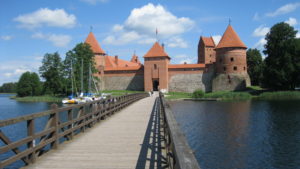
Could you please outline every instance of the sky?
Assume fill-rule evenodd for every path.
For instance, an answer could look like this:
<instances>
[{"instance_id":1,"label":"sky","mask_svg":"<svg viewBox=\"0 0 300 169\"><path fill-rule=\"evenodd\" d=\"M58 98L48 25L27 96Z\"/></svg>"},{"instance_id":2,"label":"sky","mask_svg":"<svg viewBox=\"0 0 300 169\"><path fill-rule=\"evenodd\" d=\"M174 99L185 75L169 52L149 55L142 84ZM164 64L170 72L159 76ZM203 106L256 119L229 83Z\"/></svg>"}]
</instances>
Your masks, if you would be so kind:
<instances>
[{"instance_id":1,"label":"sky","mask_svg":"<svg viewBox=\"0 0 300 169\"><path fill-rule=\"evenodd\" d=\"M63 60L67 51L72 50L79 42L84 42L89 32L93 32L101 46L109 56L117 55L122 59L129 60L135 51L141 60L156 40L165 44L165 49L171 58L171 64L188 63L197 63L197 47L200 36L212 36L217 44L228 25L229 21L242 40L248 48L256 48L262 51L265 43L264 37L273 25L279 22L285 22L293 26L296 30L300 30L300 2L285 0L253 0L249 1L225 0L204 1L200 0L155 0L151 1L137 0L124 1L118 0L28 0L24 1L16 0L0 0L0 85L7 82L16 82L22 73L29 71L37 72L43 57L46 53L58 52ZM296 37L300 37L299 32Z\"/></svg>"}]
</instances>

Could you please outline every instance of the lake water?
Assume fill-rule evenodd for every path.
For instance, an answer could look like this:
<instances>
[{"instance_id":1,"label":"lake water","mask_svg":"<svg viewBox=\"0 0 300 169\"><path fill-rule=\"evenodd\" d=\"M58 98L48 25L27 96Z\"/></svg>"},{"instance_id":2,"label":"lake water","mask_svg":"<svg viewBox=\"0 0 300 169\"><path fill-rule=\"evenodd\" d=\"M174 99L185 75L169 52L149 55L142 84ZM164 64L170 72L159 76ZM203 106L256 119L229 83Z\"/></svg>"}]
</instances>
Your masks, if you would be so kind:
<instances>
[{"instance_id":1,"label":"lake water","mask_svg":"<svg viewBox=\"0 0 300 169\"><path fill-rule=\"evenodd\" d=\"M52 103L38 102L19 102L9 98L13 94L0 94L0 120L3 120L16 117L39 112L44 111L50 109L50 107ZM26 126L26 122L21 122L23 123L18 123L14 125L4 127L0 128L1 131L10 139L15 141L23 138L26 137L27 131ZM47 117L42 117L44 118L38 118L35 122L35 130L36 132L41 131L46 122L47 121ZM19 161L15 163L5 168L13 169L11 168L19 168L25 164L21 161ZM0 154L0 160L8 159L7 158L8 156L12 156L14 154L11 152L6 152L8 153ZM25 145L18 147L22 150L26 149L25 148ZM5 145L4 144L0 139L0 146L1 146Z\"/></svg>"},{"instance_id":2,"label":"lake water","mask_svg":"<svg viewBox=\"0 0 300 169\"><path fill-rule=\"evenodd\" d=\"M170 104L177 120L186 136L191 147L195 152L196 157L202 169L300 169L300 101L252 101L230 102L200 101L202 102L192 101L171 101Z\"/></svg>"}]
</instances>

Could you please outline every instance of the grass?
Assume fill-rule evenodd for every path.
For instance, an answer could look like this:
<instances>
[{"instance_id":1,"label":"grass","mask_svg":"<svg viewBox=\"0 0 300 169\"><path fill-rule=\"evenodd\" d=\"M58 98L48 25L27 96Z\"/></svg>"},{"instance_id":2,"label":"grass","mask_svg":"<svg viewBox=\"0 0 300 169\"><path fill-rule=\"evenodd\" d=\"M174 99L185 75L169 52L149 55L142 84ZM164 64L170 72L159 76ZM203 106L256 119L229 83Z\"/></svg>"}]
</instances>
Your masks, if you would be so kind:
<instances>
[{"instance_id":1,"label":"grass","mask_svg":"<svg viewBox=\"0 0 300 169\"><path fill-rule=\"evenodd\" d=\"M100 92L105 93L109 93L113 96L119 96L127 94L138 93L142 93L145 91L138 91L124 90L105 90Z\"/></svg>"},{"instance_id":2,"label":"grass","mask_svg":"<svg viewBox=\"0 0 300 169\"><path fill-rule=\"evenodd\" d=\"M14 99L17 101L28 102L61 102L63 98L62 97L48 96L33 96L19 97L13 96L9 98Z\"/></svg>"},{"instance_id":3,"label":"grass","mask_svg":"<svg viewBox=\"0 0 300 169\"><path fill-rule=\"evenodd\" d=\"M192 93L177 92L170 92L166 94L166 98L169 99L177 99L188 98L192 98Z\"/></svg>"},{"instance_id":4,"label":"grass","mask_svg":"<svg viewBox=\"0 0 300 169\"><path fill-rule=\"evenodd\" d=\"M247 100L251 99L266 100L291 100L300 99L300 91L278 91L270 92L258 86L252 86L247 88L247 90L239 92L225 91L221 91L215 92L205 93L203 97L198 97L201 98L216 98L227 101L234 100ZM192 93L176 92L169 92L166 96L167 99L177 99L192 98Z\"/></svg>"},{"instance_id":5,"label":"grass","mask_svg":"<svg viewBox=\"0 0 300 169\"><path fill-rule=\"evenodd\" d=\"M278 91L276 92L265 92L259 95L256 99L263 100L291 100L300 99L300 92L298 91Z\"/></svg>"}]
</instances>

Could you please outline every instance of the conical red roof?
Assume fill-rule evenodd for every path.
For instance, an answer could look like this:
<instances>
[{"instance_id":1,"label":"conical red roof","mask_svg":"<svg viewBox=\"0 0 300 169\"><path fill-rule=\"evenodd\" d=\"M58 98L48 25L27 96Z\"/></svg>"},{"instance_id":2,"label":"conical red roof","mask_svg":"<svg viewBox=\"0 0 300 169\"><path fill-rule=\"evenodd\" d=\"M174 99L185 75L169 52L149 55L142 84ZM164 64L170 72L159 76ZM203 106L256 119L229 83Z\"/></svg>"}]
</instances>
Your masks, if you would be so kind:
<instances>
[{"instance_id":1,"label":"conical red roof","mask_svg":"<svg viewBox=\"0 0 300 169\"><path fill-rule=\"evenodd\" d=\"M93 33L91 31L85 41L85 43L86 43L90 45L93 52L94 53L101 54L105 54L105 52L100 46Z\"/></svg>"},{"instance_id":2,"label":"conical red roof","mask_svg":"<svg viewBox=\"0 0 300 169\"><path fill-rule=\"evenodd\" d=\"M203 43L206 45L204 46L215 47L215 45L214 41L212 37L205 37L201 36L201 38L203 42Z\"/></svg>"},{"instance_id":3,"label":"conical red roof","mask_svg":"<svg viewBox=\"0 0 300 169\"><path fill-rule=\"evenodd\" d=\"M165 56L169 58L168 54L165 52L163 47L157 42L155 42L151 49L145 54L147 55L144 55L144 58L149 57L163 57Z\"/></svg>"},{"instance_id":4,"label":"conical red roof","mask_svg":"<svg viewBox=\"0 0 300 169\"><path fill-rule=\"evenodd\" d=\"M218 48L235 47L247 48L243 42L242 42L237 34L234 30L231 25L229 25L223 35L221 39L216 48L218 49Z\"/></svg>"}]
</instances>

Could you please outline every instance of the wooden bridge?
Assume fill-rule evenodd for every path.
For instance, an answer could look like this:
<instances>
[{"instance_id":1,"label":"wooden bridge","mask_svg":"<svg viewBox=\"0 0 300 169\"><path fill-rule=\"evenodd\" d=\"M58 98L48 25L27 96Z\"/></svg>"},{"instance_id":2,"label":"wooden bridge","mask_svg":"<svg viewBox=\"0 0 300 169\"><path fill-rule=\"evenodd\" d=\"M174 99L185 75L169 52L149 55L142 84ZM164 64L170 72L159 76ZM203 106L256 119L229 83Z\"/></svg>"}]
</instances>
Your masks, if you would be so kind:
<instances>
[{"instance_id":1,"label":"wooden bridge","mask_svg":"<svg viewBox=\"0 0 300 169\"><path fill-rule=\"evenodd\" d=\"M0 121L0 127L8 126L25 121L27 125L27 137L16 141L7 137L4 132L0 130L0 138L5 145L0 148L0 154L10 152L14 152L13 156L8 157L0 162L0 168L10 168L11 164L21 159L25 165L24 168L82 168L86 169L99 168L111 169L124 168L142 168L180 168L195 169L200 168L197 162L168 105L161 94L159 98L158 93L148 97L148 93L139 93L106 99L67 107L59 108L53 105L51 110L21 117ZM35 132L35 120L41 117L47 117L48 119L44 129L40 132ZM68 118L64 121L60 118L63 113ZM27 148L22 151L19 147L25 144Z\"/></svg>"}]
</instances>

